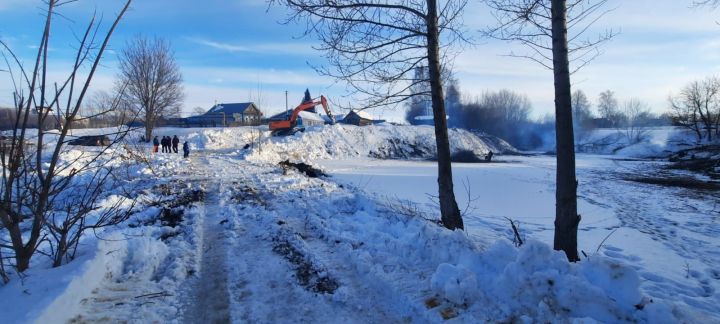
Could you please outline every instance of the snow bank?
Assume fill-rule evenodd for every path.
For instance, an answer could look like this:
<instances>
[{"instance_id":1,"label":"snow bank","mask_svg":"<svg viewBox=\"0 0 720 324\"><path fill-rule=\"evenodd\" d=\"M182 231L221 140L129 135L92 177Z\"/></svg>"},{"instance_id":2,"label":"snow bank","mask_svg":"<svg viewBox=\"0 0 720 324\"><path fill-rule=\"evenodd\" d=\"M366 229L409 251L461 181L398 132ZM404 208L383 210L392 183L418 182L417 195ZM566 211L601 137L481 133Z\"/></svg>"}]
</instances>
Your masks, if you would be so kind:
<instances>
[{"instance_id":1,"label":"snow bank","mask_svg":"<svg viewBox=\"0 0 720 324\"><path fill-rule=\"evenodd\" d=\"M385 159L430 159L436 157L436 148L434 128L429 126L405 126L383 125L362 126L344 125L334 125L321 127L310 127L304 132L297 133L293 136L270 138L264 141L246 157L251 161L270 161L274 162L287 159L303 161L313 159L327 159L361 157L369 157ZM452 154L461 151L471 151L478 155L485 155L488 151L501 152L506 152L507 148L484 140L466 130L451 129L449 132Z\"/></svg>"},{"instance_id":2,"label":"snow bank","mask_svg":"<svg viewBox=\"0 0 720 324\"><path fill-rule=\"evenodd\" d=\"M36 323L67 322L80 311L82 303L77 302L91 297L92 293L106 277L121 272L123 267L123 261L126 257L128 252L128 247L127 243L119 233L117 233L99 242L95 255L83 261L79 271L75 274L71 273L66 273L65 277L70 281L64 290L48 307L43 310L37 318L32 320ZM53 280L48 277L48 281Z\"/></svg>"},{"instance_id":3,"label":"snow bank","mask_svg":"<svg viewBox=\"0 0 720 324\"><path fill-rule=\"evenodd\" d=\"M609 154L626 157L637 158L667 157L671 153L695 144L696 140L694 136L687 129L675 127L668 126L664 127L655 127L641 128L637 131L641 134L639 143L630 143L624 129L597 129L580 139L576 140L577 151L582 153Z\"/></svg>"},{"instance_id":4,"label":"snow bank","mask_svg":"<svg viewBox=\"0 0 720 324\"><path fill-rule=\"evenodd\" d=\"M79 311L81 305L80 301L89 297L92 292L107 275L121 270L126 249L126 242L120 237L114 236L102 241L94 240L79 251L78 259L62 267L46 269L31 268L25 275L24 279L15 278L6 286L0 290L0 299L13 302L0 303L0 312L5 323L21 323L34 322L39 323L66 322Z\"/></svg>"},{"instance_id":5,"label":"snow bank","mask_svg":"<svg viewBox=\"0 0 720 324\"><path fill-rule=\"evenodd\" d=\"M366 157L398 159L434 159L436 154L434 128L430 126L398 126L386 124L366 126L341 125L337 124L332 126L312 126L292 136L271 137L267 126L226 128L159 128L153 133L158 136L178 135L182 141L188 141L192 150L239 150L251 146L246 156L248 160L258 162L266 161L277 162L288 159L299 161L322 158L327 159L355 157ZM449 129L452 152L471 151L480 156L491 150L496 153L515 152L516 150L502 140L482 134L474 134L465 130Z\"/></svg>"},{"instance_id":6,"label":"snow bank","mask_svg":"<svg viewBox=\"0 0 720 324\"><path fill-rule=\"evenodd\" d=\"M569 264L562 252L554 251L543 243L532 241L517 249L505 241L499 241L482 254L461 253L467 255L451 263L441 263L433 275L431 284L434 292L453 303L469 305L469 311L487 311L488 305L493 305L488 318L509 320L515 318L530 319L534 322L569 322L573 319L589 319L607 323L645 321L656 323L673 322L674 318L666 306L655 304L648 306L639 289L640 281L635 270L616 261L598 257L576 264ZM643 310L652 307L651 311Z\"/></svg>"},{"instance_id":7,"label":"snow bank","mask_svg":"<svg viewBox=\"0 0 720 324\"><path fill-rule=\"evenodd\" d=\"M182 142L188 141L192 150L240 150L251 144L251 152L246 156L252 161L278 161L287 159L302 160L321 158L326 159L356 157L371 157L385 159L431 159L436 157L434 128L430 126L399 126L388 124L361 126L336 124L331 126L312 126L292 136L282 137L272 137L267 126L221 128L188 128L162 127L154 129L153 136L178 136ZM486 134L469 132L461 129L450 129L449 134L452 154L461 151L470 151L482 157L489 151L496 153L516 152L516 149L503 140ZM150 152L151 143L138 143L144 130L133 130L125 139L125 143L145 147ZM74 135L94 135L117 132L117 129L92 129L74 130ZM75 147L67 146L69 151L79 154ZM48 142L53 140L52 135L47 137Z\"/></svg>"}]
</instances>

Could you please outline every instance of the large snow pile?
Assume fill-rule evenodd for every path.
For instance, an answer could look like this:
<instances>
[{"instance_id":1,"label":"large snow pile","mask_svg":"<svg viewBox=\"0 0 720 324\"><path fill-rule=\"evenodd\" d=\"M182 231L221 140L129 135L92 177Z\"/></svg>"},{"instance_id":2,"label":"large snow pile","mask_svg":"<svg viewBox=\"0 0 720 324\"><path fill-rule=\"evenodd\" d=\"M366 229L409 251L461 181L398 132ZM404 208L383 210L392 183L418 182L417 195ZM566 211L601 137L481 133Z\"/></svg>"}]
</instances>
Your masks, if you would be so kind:
<instances>
[{"instance_id":1,"label":"large snow pile","mask_svg":"<svg viewBox=\"0 0 720 324\"><path fill-rule=\"evenodd\" d=\"M251 161L276 161L288 159L300 160L361 157L369 157L385 159L431 159L436 157L436 146L434 128L429 126L409 126L377 125L369 126L336 125L320 127L310 127L306 131L297 133L293 136L281 137L273 137L263 141L246 157ZM452 154L464 151L470 151L478 155L485 155L488 151L499 152L513 151L512 147L485 141L474 134L464 130L450 129L449 134Z\"/></svg>"}]
</instances>

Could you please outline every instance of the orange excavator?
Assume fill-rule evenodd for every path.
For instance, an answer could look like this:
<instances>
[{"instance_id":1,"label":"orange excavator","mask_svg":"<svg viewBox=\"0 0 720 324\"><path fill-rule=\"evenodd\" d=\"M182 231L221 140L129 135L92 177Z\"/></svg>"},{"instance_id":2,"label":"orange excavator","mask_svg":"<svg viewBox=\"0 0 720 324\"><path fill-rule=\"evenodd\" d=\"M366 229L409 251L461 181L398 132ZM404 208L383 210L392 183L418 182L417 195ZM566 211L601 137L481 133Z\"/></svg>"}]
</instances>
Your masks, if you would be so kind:
<instances>
[{"instance_id":1,"label":"orange excavator","mask_svg":"<svg viewBox=\"0 0 720 324\"><path fill-rule=\"evenodd\" d=\"M297 119L300 112L313 108L318 105L322 105L322 106L329 118L331 124L335 124L336 120L328 106L327 100L324 96L320 96L319 100L314 100L307 102L301 104L294 109L289 120L271 121L269 123L269 127L273 135L290 135L303 130L297 127Z\"/></svg>"}]
</instances>

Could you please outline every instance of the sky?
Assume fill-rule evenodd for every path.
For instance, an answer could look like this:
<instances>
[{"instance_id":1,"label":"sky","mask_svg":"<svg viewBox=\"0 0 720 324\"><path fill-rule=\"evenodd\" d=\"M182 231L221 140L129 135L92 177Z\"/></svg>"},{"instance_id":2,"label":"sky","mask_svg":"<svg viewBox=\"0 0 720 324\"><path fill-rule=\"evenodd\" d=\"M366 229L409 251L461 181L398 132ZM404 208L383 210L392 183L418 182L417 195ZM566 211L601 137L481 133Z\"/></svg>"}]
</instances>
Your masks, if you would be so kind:
<instances>
[{"instance_id":1,"label":"sky","mask_svg":"<svg viewBox=\"0 0 720 324\"><path fill-rule=\"evenodd\" d=\"M319 43L311 36L303 36L304 26L295 23L283 24L288 12L286 8L275 5L269 7L265 0L136 0L113 36L91 90L111 90L117 73L118 54L127 41L138 35L164 38L170 42L184 80L185 97L182 114L190 115L196 106L207 110L216 103L255 101L267 115L285 109L285 91L291 108L298 104L307 87L313 96L326 95L332 103L353 106L345 85L327 77L319 76L312 67L325 65L322 53L312 49ZM719 74L720 65L720 9L713 11L707 8L691 8L691 0L609 0L606 7L609 11L588 30L589 35L611 30L618 34L601 47L602 55L571 76L574 90L583 90L594 105L600 91L613 90L620 102L634 98L644 101L658 114L668 110L668 96L681 90L686 83ZM531 61L507 56L511 52L520 53L524 50L520 45L481 38L479 31L495 22L481 1L470 0L463 16L466 33L474 42L465 46L455 59L453 69L463 95L469 99L479 96L484 92L508 89L527 95L533 105L533 116L538 117L554 112L552 72ZM121 0L80 0L62 7L55 21L50 47L49 76L58 80L69 72L78 35L83 31L93 12L98 12L106 29L120 9ZM44 10L41 0L0 0L0 39L6 42L29 67L35 55L42 30ZM7 73L0 71L0 106L11 106L13 88ZM402 107L369 111L376 117L399 121L404 113Z\"/></svg>"}]
</instances>

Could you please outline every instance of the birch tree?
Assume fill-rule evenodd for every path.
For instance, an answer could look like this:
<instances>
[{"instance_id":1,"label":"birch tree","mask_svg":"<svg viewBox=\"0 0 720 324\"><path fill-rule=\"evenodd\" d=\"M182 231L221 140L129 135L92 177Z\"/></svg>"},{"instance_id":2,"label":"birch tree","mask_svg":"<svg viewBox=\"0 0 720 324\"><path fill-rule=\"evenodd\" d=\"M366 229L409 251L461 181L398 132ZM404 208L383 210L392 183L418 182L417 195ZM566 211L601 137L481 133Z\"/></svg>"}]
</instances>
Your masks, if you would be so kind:
<instances>
[{"instance_id":1,"label":"birch tree","mask_svg":"<svg viewBox=\"0 0 720 324\"><path fill-rule=\"evenodd\" d=\"M510 56L525 58L537 63L553 71L554 87L557 164L556 179L556 202L554 248L565 252L569 260L574 262L579 260L577 248L577 231L580 221L580 216L577 212L577 187L571 93L570 75L587 64L601 53L597 46L613 37L612 30L593 38L583 36L594 22L607 12L602 9L608 0L485 0L492 9L498 24L484 32L487 36L524 45L529 50L525 53L511 53ZM571 70L571 60L575 64Z\"/></svg>"},{"instance_id":2,"label":"birch tree","mask_svg":"<svg viewBox=\"0 0 720 324\"><path fill-rule=\"evenodd\" d=\"M329 66L318 68L319 72L346 82L355 93L368 99L362 103L366 108L399 104L415 96L429 96L432 104L438 160L438 194L442 223L448 229L464 229L463 223L454 193L448 133L442 81L443 66L448 66L454 49L453 45L464 41L461 17L466 4L466 0L449 0L440 5L438 0L419 1L411 0L275 0L291 9L290 20L306 23L306 33L316 35L319 41L318 49L324 53ZM417 67L427 66L427 79L417 80L413 78ZM417 93L409 91L420 82L429 83L428 92Z\"/></svg>"}]
</instances>

